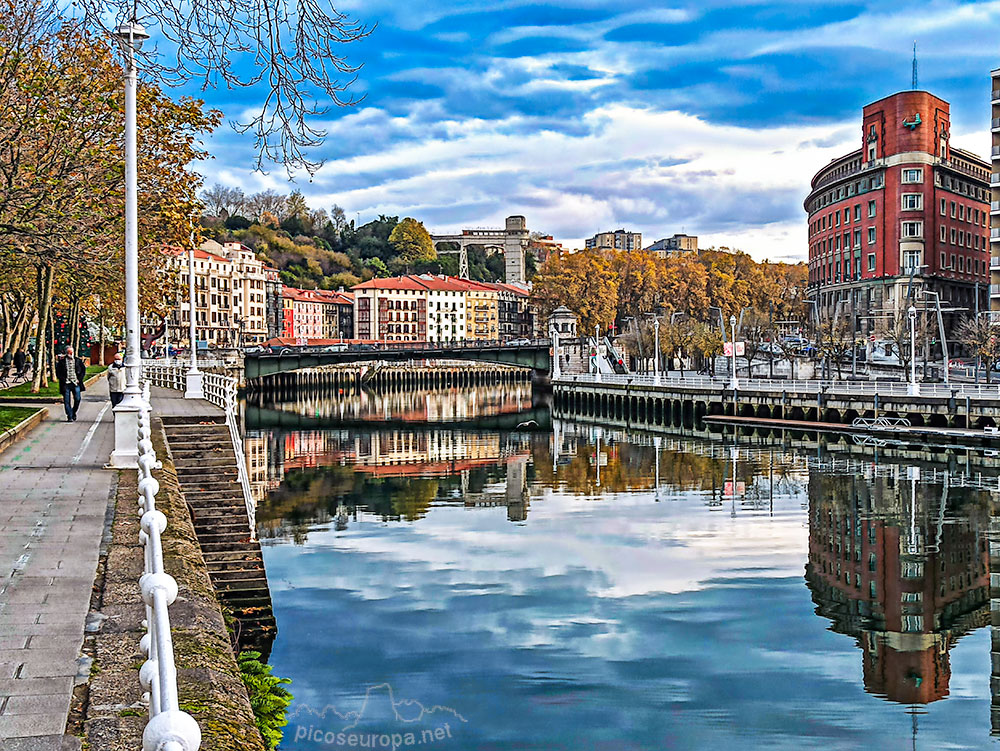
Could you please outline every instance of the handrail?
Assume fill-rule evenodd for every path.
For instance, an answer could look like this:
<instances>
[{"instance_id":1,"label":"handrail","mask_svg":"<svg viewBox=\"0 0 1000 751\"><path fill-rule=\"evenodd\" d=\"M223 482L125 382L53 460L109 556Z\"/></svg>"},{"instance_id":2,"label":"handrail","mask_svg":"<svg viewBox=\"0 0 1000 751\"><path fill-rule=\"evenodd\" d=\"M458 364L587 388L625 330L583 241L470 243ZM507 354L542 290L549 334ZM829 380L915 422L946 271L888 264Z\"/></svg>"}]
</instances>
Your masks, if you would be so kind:
<instances>
[{"instance_id":1,"label":"handrail","mask_svg":"<svg viewBox=\"0 0 1000 751\"><path fill-rule=\"evenodd\" d=\"M936 383L918 383L919 394L912 394L912 385L906 382L813 380L751 379L740 377L737 382L737 392L758 392L763 391L771 393L798 392L832 395L858 395L905 396L915 398L948 398L953 397L1000 400L1000 384ZM667 375L655 376L634 374L622 375L603 373L596 379L593 374L565 374L554 381L559 384L588 383L618 384L623 385L688 388L706 390L733 391L732 378L701 376L672 377Z\"/></svg>"},{"instance_id":2,"label":"handrail","mask_svg":"<svg viewBox=\"0 0 1000 751\"><path fill-rule=\"evenodd\" d=\"M202 376L202 384L204 399L224 411L226 424L229 430L237 467L237 474L245 502L251 538L255 538L256 532L255 516L256 510L250 482L240 426L238 393L239 385L237 379L216 373L205 372ZM181 391L186 390L186 380L187 366L161 364L144 361L143 366L144 372L155 385Z\"/></svg>"},{"instance_id":3,"label":"handrail","mask_svg":"<svg viewBox=\"0 0 1000 751\"><path fill-rule=\"evenodd\" d=\"M144 401L138 419L138 486L141 515L139 539L144 548L144 572L138 581L146 611L146 632L140 640L140 648L147 658L139 670L139 679L149 701L149 720L143 732L143 747L174 751L198 751L201 741L201 731L193 717L179 708L177 681L169 613L169 607L176 599L179 590L176 580L164 571L162 533L167 527L167 517L154 506L159 483L152 475L152 470L160 467L151 440L149 396L149 381L144 386Z\"/></svg>"}]
</instances>

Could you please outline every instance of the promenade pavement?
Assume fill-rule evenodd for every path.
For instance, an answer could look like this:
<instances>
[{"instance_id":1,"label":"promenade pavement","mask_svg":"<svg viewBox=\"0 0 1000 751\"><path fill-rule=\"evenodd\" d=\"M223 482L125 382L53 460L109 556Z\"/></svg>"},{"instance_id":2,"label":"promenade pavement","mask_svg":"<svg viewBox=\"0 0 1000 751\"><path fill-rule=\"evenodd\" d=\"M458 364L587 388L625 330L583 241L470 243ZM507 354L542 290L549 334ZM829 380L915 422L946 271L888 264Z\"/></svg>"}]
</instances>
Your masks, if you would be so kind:
<instances>
[{"instance_id":1,"label":"promenade pavement","mask_svg":"<svg viewBox=\"0 0 1000 751\"><path fill-rule=\"evenodd\" d=\"M0 751L79 748L77 739L63 737L75 684L87 681L89 667L80 657L96 569L118 474L102 468L113 448L113 420L105 378L85 391L76 422L67 423L61 405L48 405L48 417L33 432L0 455Z\"/></svg>"}]
</instances>

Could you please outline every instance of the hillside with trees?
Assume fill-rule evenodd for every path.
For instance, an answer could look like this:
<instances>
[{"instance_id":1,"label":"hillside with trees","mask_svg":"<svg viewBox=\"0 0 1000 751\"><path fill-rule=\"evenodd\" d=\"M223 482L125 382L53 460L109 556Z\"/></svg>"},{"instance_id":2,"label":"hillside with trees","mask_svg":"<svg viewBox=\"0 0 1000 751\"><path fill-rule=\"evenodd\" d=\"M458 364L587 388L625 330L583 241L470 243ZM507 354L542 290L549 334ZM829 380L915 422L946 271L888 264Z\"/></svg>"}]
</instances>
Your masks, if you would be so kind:
<instances>
[{"instance_id":1,"label":"hillside with trees","mask_svg":"<svg viewBox=\"0 0 1000 751\"><path fill-rule=\"evenodd\" d=\"M238 241L254 250L260 259L279 269L283 283L295 287L328 289L347 288L371 278L407 273L459 274L458 254L438 254L424 225L414 218L382 215L360 226L348 219L343 209L335 204L330 211L311 208L300 190L286 196L270 190L248 195L238 189L216 185L203 191L201 197L204 208L202 224L204 234L220 242ZM470 278L481 281L504 281L504 261L502 253L489 255L481 247L470 247L468 251ZM529 253L526 262L530 274L536 266L534 257Z\"/></svg>"}]
</instances>

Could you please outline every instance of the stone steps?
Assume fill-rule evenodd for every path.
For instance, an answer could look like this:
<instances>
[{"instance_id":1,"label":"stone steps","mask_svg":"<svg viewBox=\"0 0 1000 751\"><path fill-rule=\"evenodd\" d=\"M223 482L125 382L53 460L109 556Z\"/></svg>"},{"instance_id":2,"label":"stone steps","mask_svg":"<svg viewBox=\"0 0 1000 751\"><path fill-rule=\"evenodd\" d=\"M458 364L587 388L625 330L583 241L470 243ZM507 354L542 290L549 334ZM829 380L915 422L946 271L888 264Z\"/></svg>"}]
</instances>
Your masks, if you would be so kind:
<instances>
[{"instance_id":1,"label":"stone steps","mask_svg":"<svg viewBox=\"0 0 1000 751\"><path fill-rule=\"evenodd\" d=\"M269 652L276 628L260 543L252 538L247 516L246 504L236 469L236 459L228 427L222 423L200 424L192 418L172 418L163 422L181 489L187 503L209 575L220 602L230 610L238 623L237 631L240 648L265 644L265 653Z\"/></svg>"}]
</instances>

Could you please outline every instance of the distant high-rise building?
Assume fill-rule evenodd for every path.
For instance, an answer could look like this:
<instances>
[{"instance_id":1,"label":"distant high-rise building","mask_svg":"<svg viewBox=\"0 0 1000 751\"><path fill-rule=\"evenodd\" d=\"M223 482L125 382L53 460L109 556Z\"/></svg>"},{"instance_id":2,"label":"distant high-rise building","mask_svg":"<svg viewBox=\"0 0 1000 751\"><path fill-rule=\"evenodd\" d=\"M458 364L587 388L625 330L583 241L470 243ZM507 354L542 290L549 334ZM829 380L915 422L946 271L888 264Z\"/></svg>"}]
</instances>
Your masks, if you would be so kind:
<instances>
[{"instance_id":1,"label":"distant high-rise building","mask_svg":"<svg viewBox=\"0 0 1000 751\"><path fill-rule=\"evenodd\" d=\"M1000 67L991 72L991 103L992 171L990 177L991 202L990 211L991 220L990 225L990 310L1000 311Z\"/></svg>"},{"instance_id":2,"label":"distant high-rise building","mask_svg":"<svg viewBox=\"0 0 1000 751\"><path fill-rule=\"evenodd\" d=\"M911 304L920 307L929 300L922 291L938 292L942 303L964 311L945 315L946 330L956 318L986 307L989 275L988 219L990 207L990 165L981 158L950 144L950 108L947 102L925 91L903 91L869 104L863 110L861 147L831 162L814 175L811 191L803 204L808 214L809 260L809 285L820 315L829 320L839 311L841 315L855 314L854 327L861 335L874 331L876 320L897 320Z\"/></svg>"},{"instance_id":3,"label":"distant high-rise building","mask_svg":"<svg viewBox=\"0 0 1000 751\"><path fill-rule=\"evenodd\" d=\"M671 255L675 254L691 252L698 253L698 237L685 234L674 234L673 236L656 241L650 246L646 250L665 258Z\"/></svg>"},{"instance_id":4,"label":"distant high-rise building","mask_svg":"<svg viewBox=\"0 0 1000 751\"><path fill-rule=\"evenodd\" d=\"M642 233L628 231L624 229L619 229L612 232L600 232L585 241L585 248L590 249L624 251L634 251L642 248Z\"/></svg>"}]
</instances>

